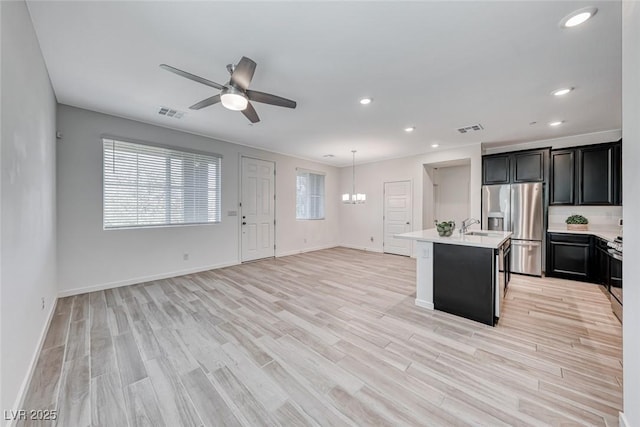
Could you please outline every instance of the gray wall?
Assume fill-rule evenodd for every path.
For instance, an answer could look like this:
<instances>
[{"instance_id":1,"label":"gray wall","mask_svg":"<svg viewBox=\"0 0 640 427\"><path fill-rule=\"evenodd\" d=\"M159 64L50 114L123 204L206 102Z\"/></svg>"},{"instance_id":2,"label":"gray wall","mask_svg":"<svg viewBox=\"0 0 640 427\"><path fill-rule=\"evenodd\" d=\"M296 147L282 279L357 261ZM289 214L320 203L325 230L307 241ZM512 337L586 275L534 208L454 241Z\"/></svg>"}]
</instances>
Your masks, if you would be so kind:
<instances>
[{"instance_id":1,"label":"gray wall","mask_svg":"<svg viewBox=\"0 0 640 427\"><path fill-rule=\"evenodd\" d=\"M58 127L63 136L58 145L58 279L62 296L110 287L131 284L239 263L240 216L227 216L230 210L239 211L240 156L244 155L274 161L276 165L276 255L280 256L305 251L335 246L338 242L338 183L339 173L337 168L143 123L59 104L58 109ZM102 139L104 133L122 138L201 150L222 155L222 222L217 224L116 230L103 231L102 214ZM316 221L299 221L295 219L296 201L296 167L325 172L326 219ZM189 253L189 260L183 260L183 253Z\"/></svg>"},{"instance_id":2,"label":"gray wall","mask_svg":"<svg viewBox=\"0 0 640 427\"><path fill-rule=\"evenodd\" d=\"M0 368L1 388L0 407L4 410L15 409L20 405L17 401L26 382L57 294L56 278L55 135L56 101L26 5L23 1L9 2L2 1L0 5L1 12L1 126L1 192L0 319ZM41 298L45 298L45 308L41 309Z\"/></svg>"}]
</instances>

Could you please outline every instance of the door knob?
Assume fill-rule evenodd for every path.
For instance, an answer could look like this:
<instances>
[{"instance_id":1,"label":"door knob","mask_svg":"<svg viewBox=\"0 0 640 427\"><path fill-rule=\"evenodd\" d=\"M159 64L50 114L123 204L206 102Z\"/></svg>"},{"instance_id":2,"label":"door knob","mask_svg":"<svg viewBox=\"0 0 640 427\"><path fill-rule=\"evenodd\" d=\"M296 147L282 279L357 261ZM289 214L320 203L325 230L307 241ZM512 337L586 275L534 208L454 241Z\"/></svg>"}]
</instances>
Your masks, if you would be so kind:
<instances>
[{"instance_id":1,"label":"door knob","mask_svg":"<svg viewBox=\"0 0 640 427\"><path fill-rule=\"evenodd\" d=\"M242 219L246 219L246 215L245 217L243 214Z\"/></svg>"},{"instance_id":2,"label":"door knob","mask_svg":"<svg viewBox=\"0 0 640 427\"><path fill-rule=\"evenodd\" d=\"M406 225L410 225L410 222L406 222Z\"/></svg>"},{"instance_id":3,"label":"door knob","mask_svg":"<svg viewBox=\"0 0 640 427\"><path fill-rule=\"evenodd\" d=\"M243 221L242 224L242 225L246 225L247 223Z\"/></svg>"}]
</instances>

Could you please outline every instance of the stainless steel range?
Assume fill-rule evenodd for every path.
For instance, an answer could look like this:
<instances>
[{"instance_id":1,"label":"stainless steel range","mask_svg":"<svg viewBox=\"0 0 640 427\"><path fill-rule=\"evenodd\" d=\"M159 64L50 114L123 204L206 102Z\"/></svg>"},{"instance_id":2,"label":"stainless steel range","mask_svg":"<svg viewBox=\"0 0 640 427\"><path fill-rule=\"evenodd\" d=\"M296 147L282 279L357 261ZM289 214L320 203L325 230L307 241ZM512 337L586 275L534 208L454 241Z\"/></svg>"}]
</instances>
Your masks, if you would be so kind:
<instances>
[{"instance_id":1,"label":"stainless steel range","mask_svg":"<svg viewBox=\"0 0 640 427\"><path fill-rule=\"evenodd\" d=\"M622 258L623 248L622 237L618 236L613 242L607 242L609 258L609 275L608 286L613 313L622 321L622 307L623 303L622 282Z\"/></svg>"}]
</instances>

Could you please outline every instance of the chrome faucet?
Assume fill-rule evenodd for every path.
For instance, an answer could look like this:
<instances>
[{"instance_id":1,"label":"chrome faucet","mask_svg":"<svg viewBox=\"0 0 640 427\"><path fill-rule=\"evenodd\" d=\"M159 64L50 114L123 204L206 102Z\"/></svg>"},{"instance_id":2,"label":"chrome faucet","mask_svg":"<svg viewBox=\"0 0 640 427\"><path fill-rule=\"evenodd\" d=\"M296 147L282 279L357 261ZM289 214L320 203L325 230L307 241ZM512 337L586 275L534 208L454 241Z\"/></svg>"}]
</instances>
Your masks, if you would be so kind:
<instances>
[{"instance_id":1,"label":"chrome faucet","mask_svg":"<svg viewBox=\"0 0 640 427\"><path fill-rule=\"evenodd\" d=\"M461 234L466 234L468 230L469 227L475 224L480 224L480 220L473 218L468 218L464 220L463 219L460 231Z\"/></svg>"}]
</instances>

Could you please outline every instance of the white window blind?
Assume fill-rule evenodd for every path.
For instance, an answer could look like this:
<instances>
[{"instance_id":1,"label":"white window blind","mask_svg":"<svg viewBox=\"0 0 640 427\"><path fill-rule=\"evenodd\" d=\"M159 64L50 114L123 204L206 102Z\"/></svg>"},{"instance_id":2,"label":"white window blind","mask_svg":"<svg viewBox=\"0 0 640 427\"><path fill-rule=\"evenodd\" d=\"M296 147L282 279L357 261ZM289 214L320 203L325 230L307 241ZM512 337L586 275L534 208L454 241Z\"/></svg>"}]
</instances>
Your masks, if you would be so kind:
<instances>
[{"instance_id":1,"label":"white window blind","mask_svg":"<svg viewBox=\"0 0 640 427\"><path fill-rule=\"evenodd\" d=\"M324 219L324 206L325 198L324 187L325 175L302 170L297 170L297 177L296 186L297 192L296 215L296 219L305 219L309 220Z\"/></svg>"},{"instance_id":2,"label":"white window blind","mask_svg":"<svg viewBox=\"0 0 640 427\"><path fill-rule=\"evenodd\" d=\"M208 223L220 222L221 212L221 184L220 179L221 157L214 154L207 154L104 138L103 143L103 223L104 229Z\"/></svg>"}]
</instances>

